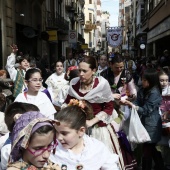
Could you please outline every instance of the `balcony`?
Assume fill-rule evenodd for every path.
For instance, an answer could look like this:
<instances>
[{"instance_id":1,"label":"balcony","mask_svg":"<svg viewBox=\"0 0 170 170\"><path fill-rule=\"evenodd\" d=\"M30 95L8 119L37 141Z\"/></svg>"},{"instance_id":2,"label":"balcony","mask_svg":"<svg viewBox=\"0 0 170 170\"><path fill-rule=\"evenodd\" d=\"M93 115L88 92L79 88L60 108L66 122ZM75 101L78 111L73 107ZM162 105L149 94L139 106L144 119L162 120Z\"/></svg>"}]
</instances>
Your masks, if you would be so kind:
<instances>
[{"instance_id":1,"label":"balcony","mask_svg":"<svg viewBox=\"0 0 170 170\"><path fill-rule=\"evenodd\" d=\"M91 21L86 21L85 27L84 30L85 32L89 32L93 30L94 29L96 29L96 25L91 23Z\"/></svg>"},{"instance_id":2,"label":"balcony","mask_svg":"<svg viewBox=\"0 0 170 170\"><path fill-rule=\"evenodd\" d=\"M75 0L65 0L66 2L65 3L65 7L67 11L76 11L77 9L77 4L73 1Z\"/></svg>"},{"instance_id":3,"label":"balcony","mask_svg":"<svg viewBox=\"0 0 170 170\"><path fill-rule=\"evenodd\" d=\"M56 12L56 14L52 13L48 13L47 17L47 21L46 28L49 30L57 30L61 32L62 33L68 34L67 33L69 29L69 22L62 17L61 15Z\"/></svg>"}]
</instances>

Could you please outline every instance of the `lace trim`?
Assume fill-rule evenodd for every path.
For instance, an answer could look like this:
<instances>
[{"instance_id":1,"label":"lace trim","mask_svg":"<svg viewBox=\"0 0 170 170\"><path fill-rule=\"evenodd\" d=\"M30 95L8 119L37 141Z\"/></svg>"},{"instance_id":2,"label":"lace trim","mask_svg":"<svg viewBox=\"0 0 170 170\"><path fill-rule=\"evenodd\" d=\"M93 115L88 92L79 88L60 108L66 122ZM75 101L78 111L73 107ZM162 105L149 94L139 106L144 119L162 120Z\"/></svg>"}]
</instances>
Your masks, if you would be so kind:
<instances>
[{"instance_id":1,"label":"lace trim","mask_svg":"<svg viewBox=\"0 0 170 170\"><path fill-rule=\"evenodd\" d=\"M100 121L102 121L107 124L110 124L113 120L114 119L118 116L117 112L114 110L113 109L112 115L108 115L107 113L103 111L99 112L96 116Z\"/></svg>"}]
</instances>

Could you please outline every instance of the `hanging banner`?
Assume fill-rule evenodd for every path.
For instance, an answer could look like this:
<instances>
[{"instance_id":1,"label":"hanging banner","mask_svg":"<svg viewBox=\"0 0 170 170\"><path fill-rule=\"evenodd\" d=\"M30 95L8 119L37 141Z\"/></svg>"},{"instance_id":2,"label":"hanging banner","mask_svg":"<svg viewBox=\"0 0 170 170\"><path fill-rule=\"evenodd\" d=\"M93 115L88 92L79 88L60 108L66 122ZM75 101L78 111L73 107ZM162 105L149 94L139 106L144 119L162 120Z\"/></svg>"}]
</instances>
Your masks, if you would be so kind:
<instances>
[{"instance_id":1,"label":"hanging banner","mask_svg":"<svg viewBox=\"0 0 170 170\"><path fill-rule=\"evenodd\" d=\"M112 29L107 29L107 37L108 45L114 47L116 47L122 44L122 28L116 28Z\"/></svg>"}]
</instances>

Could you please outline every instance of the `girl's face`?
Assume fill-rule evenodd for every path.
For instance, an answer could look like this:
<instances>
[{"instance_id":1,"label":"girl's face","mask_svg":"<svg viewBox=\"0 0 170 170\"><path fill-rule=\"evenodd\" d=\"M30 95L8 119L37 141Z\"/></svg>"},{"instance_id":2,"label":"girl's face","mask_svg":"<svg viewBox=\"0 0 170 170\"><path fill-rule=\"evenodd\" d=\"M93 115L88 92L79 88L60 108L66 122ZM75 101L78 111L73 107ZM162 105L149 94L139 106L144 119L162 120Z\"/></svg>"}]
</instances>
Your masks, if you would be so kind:
<instances>
[{"instance_id":1,"label":"girl's face","mask_svg":"<svg viewBox=\"0 0 170 170\"><path fill-rule=\"evenodd\" d=\"M59 75L63 73L63 68L64 70L62 62L57 62L56 65L56 73Z\"/></svg>"},{"instance_id":2,"label":"girl's face","mask_svg":"<svg viewBox=\"0 0 170 170\"><path fill-rule=\"evenodd\" d=\"M28 149L24 150L23 155L23 160L28 163L33 165L38 168L42 168L46 162L47 162L50 155L51 151L47 150L44 149L46 149L51 145L54 140L54 133L55 132L51 131L50 132L42 134L39 134L35 133L35 134L31 140L29 144ZM38 156L33 155L31 152L35 152L39 150L43 150L43 152Z\"/></svg>"},{"instance_id":3,"label":"girl's face","mask_svg":"<svg viewBox=\"0 0 170 170\"><path fill-rule=\"evenodd\" d=\"M22 69L26 70L30 67L30 63L25 59L20 63Z\"/></svg>"},{"instance_id":4,"label":"girl's face","mask_svg":"<svg viewBox=\"0 0 170 170\"><path fill-rule=\"evenodd\" d=\"M146 79L142 77L142 87L144 88L148 88L149 87L149 83Z\"/></svg>"},{"instance_id":5,"label":"girl's face","mask_svg":"<svg viewBox=\"0 0 170 170\"><path fill-rule=\"evenodd\" d=\"M167 75L163 74L164 75L159 76L159 80L162 88L164 88L168 85L169 81L169 77Z\"/></svg>"},{"instance_id":6,"label":"girl's face","mask_svg":"<svg viewBox=\"0 0 170 170\"><path fill-rule=\"evenodd\" d=\"M29 80L26 81L28 87L28 91L33 92L38 92L40 89L42 85L42 78L40 73L39 72L35 72L37 73L32 74Z\"/></svg>"},{"instance_id":7,"label":"girl's face","mask_svg":"<svg viewBox=\"0 0 170 170\"><path fill-rule=\"evenodd\" d=\"M57 133L57 137L58 141L62 144L63 148L68 149L74 149L74 147L76 147L80 143L85 132L85 128L83 127L82 127L78 130L72 129L70 128L68 123L62 122L61 121L59 126L56 126Z\"/></svg>"},{"instance_id":8,"label":"girl's face","mask_svg":"<svg viewBox=\"0 0 170 170\"><path fill-rule=\"evenodd\" d=\"M88 81L91 80L92 77L94 72L89 66L90 65L84 62L81 62L79 65L79 74L81 82L86 83L90 82Z\"/></svg>"}]
</instances>

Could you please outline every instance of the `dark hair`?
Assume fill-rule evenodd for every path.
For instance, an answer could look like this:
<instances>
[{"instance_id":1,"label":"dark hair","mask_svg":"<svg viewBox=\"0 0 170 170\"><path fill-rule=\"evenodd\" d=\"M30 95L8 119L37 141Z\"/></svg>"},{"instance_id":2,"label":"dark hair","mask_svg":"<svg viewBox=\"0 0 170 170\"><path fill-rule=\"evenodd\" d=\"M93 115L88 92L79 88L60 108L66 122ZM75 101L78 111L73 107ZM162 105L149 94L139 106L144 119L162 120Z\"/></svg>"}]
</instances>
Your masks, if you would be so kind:
<instances>
[{"instance_id":1,"label":"dark hair","mask_svg":"<svg viewBox=\"0 0 170 170\"><path fill-rule=\"evenodd\" d=\"M95 58L96 57L90 56L85 56L82 62L84 62L90 65L89 67L93 70L93 69L97 69L98 65L97 66L97 62Z\"/></svg>"},{"instance_id":2,"label":"dark hair","mask_svg":"<svg viewBox=\"0 0 170 170\"><path fill-rule=\"evenodd\" d=\"M160 77L162 75L167 75L168 77L168 73L166 71L162 70L160 72L159 70L158 76Z\"/></svg>"},{"instance_id":3,"label":"dark hair","mask_svg":"<svg viewBox=\"0 0 170 170\"><path fill-rule=\"evenodd\" d=\"M68 81L70 81L74 78L75 78L79 76L79 70L77 69L73 70L70 71Z\"/></svg>"},{"instance_id":4,"label":"dark hair","mask_svg":"<svg viewBox=\"0 0 170 170\"><path fill-rule=\"evenodd\" d=\"M27 103L15 102L11 104L6 108L5 113L5 122L7 126L9 131L12 132L13 128L15 124L15 122L13 118L16 114L22 114L29 111L39 111L39 108L36 106L32 104Z\"/></svg>"},{"instance_id":5,"label":"dark hair","mask_svg":"<svg viewBox=\"0 0 170 170\"><path fill-rule=\"evenodd\" d=\"M40 73L41 76L41 71L39 69L35 68L30 68L32 69L27 70L25 76L25 80L29 80L31 78L32 74L36 73Z\"/></svg>"},{"instance_id":6,"label":"dark hair","mask_svg":"<svg viewBox=\"0 0 170 170\"><path fill-rule=\"evenodd\" d=\"M157 70L156 70L153 68L149 68L145 70L142 76L142 78L146 79L148 81L149 85L148 89L150 89L154 87L157 87L159 90L161 94L162 92L161 86L160 83L159 78Z\"/></svg>"},{"instance_id":7,"label":"dark hair","mask_svg":"<svg viewBox=\"0 0 170 170\"><path fill-rule=\"evenodd\" d=\"M108 57L107 56L103 54L103 55L100 55L98 59L100 60L102 56L103 57L104 56L104 58L105 56L108 61Z\"/></svg>"},{"instance_id":8,"label":"dark hair","mask_svg":"<svg viewBox=\"0 0 170 170\"><path fill-rule=\"evenodd\" d=\"M124 58L119 54L114 54L116 55L112 58L111 59L110 61L112 64L124 62Z\"/></svg>"},{"instance_id":9,"label":"dark hair","mask_svg":"<svg viewBox=\"0 0 170 170\"><path fill-rule=\"evenodd\" d=\"M63 67L64 67L62 60L57 60L55 63L55 67L57 63L60 62L62 63Z\"/></svg>"},{"instance_id":10,"label":"dark hair","mask_svg":"<svg viewBox=\"0 0 170 170\"><path fill-rule=\"evenodd\" d=\"M5 95L0 92L0 111L4 111L4 109L6 102L6 97L4 96Z\"/></svg>"},{"instance_id":11,"label":"dark hair","mask_svg":"<svg viewBox=\"0 0 170 170\"><path fill-rule=\"evenodd\" d=\"M19 64L20 63L24 60L27 60L30 64L30 60L29 55L25 55L21 56L18 60Z\"/></svg>"},{"instance_id":12,"label":"dark hair","mask_svg":"<svg viewBox=\"0 0 170 170\"><path fill-rule=\"evenodd\" d=\"M61 122L64 122L69 124L71 129L79 130L82 126L86 127L86 121L87 119L91 119L92 117L92 115L93 111L91 106L88 102L84 101L86 104L85 103L85 108L82 110L79 106L75 105L73 106L69 106L61 110L55 115L55 119L56 119Z\"/></svg>"},{"instance_id":13,"label":"dark hair","mask_svg":"<svg viewBox=\"0 0 170 170\"><path fill-rule=\"evenodd\" d=\"M51 131L55 132L53 133L56 134L55 131L56 133L56 131L53 125L52 126L48 125L43 125L45 126L42 126L39 128L33 133L31 135L30 142L31 140L34 136L34 135L39 134L45 134ZM55 137L54 138L55 140Z\"/></svg>"}]
</instances>

